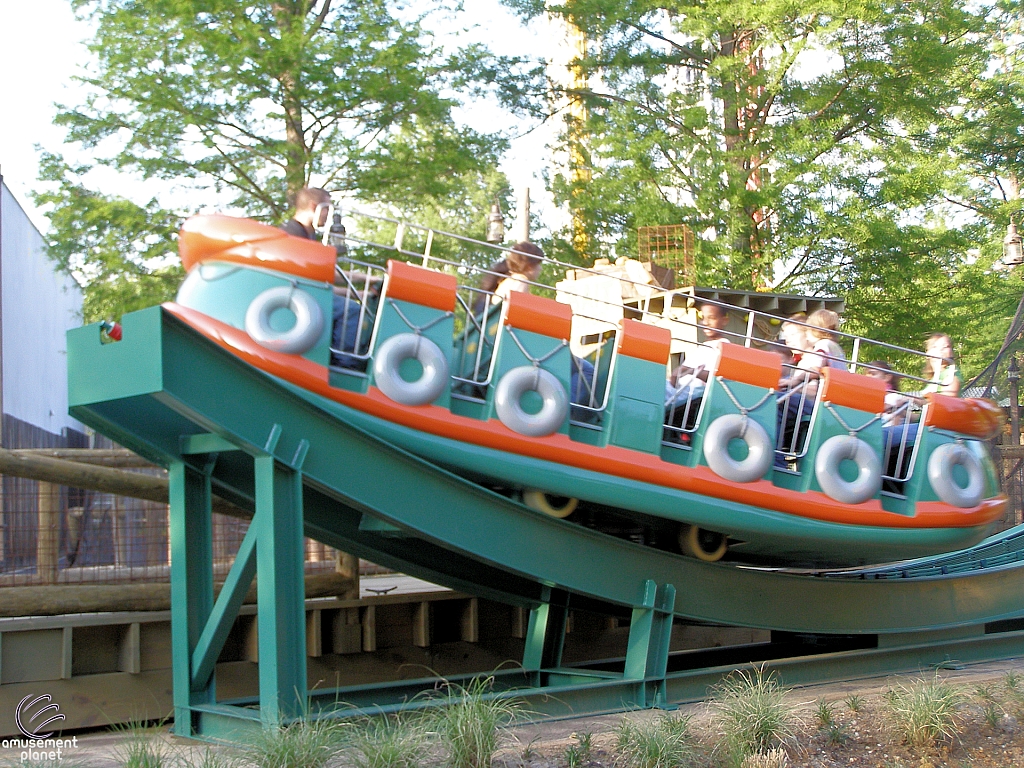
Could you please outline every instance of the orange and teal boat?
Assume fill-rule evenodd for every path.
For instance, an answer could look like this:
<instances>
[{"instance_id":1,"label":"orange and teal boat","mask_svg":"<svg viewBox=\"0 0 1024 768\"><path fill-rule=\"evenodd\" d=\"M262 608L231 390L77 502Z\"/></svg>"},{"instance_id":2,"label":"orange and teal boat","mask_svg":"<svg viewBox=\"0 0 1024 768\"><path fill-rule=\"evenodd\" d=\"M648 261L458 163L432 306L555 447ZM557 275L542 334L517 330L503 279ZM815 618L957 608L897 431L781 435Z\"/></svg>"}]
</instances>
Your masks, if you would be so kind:
<instances>
[{"instance_id":1,"label":"orange and teal boat","mask_svg":"<svg viewBox=\"0 0 1024 768\"><path fill-rule=\"evenodd\" d=\"M962 549L986 537L1006 508L985 442L1001 427L1001 411L990 402L928 394L920 413L897 428L886 425L884 384L870 376L829 368L799 421L800 450L782 450L777 401L783 359L770 349L741 343L723 344L694 415L681 426L666 419L665 379L673 344L671 331L654 323L624 318L598 340L590 359L583 366L571 351L574 320L571 305L528 293L513 293L500 303L489 297L475 313L471 287L460 286L454 269L437 270L394 259L384 268L379 293L371 300L364 281L350 279L343 297L333 287L338 275L336 249L252 221L221 216L199 216L185 223L178 245L188 277L166 311L250 365L288 384L324 414L450 471L575 525L701 558L816 567L885 562ZM338 349L336 323L356 324L355 344ZM585 401L578 396L580 371L587 374Z\"/></svg>"}]
</instances>

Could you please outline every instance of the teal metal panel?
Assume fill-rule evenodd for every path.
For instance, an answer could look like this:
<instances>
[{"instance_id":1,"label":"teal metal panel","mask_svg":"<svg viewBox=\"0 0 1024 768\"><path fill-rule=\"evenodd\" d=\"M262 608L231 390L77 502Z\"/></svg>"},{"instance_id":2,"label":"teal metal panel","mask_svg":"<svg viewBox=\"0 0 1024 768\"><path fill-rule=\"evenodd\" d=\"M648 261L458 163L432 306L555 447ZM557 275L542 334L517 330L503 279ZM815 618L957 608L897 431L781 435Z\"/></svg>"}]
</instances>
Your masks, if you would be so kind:
<instances>
[{"instance_id":1,"label":"teal metal panel","mask_svg":"<svg viewBox=\"0 0 1024 768\"><path fill-rule=\"evenodd\" d=\"M292 286L309 294L316 302L323 314L324 325L317 344L302 356L323 365L328 365L330 350L333 304L333 291L329 284L228 263L206 262L192 269L179 290L176 301L182 305L194 309L244 331L245 314L251 302L262 292L270 288ZM282 311L271 317L271 324L279 331L286 331L295 321L289 313Z\"/></svg>"},{"instance_id":2,"label":"teal metal panel","mask_svg":"<svg viewBox=\"0 0 1024 768\"><path fill-rule=\"evenodd\" d=\"M96 323L67 331L69 407L104 401L116 400L159 392L162 387L162 357L160 353L162 311L159 307L128 314L122 318L122 329L131 341L102 343L100 325ZM147 354L140 354L140 344L157 344L156 349L147 350Z\"/></svg>"},{"instance_id":3,"label":"teal metal panel","mask_svg":"<svg viewBox=\"0 0 1024 768\"><path fill-rule=\"evenodd\" d=\"M664 365L616 354L608 396L609 408L604 416L603 426L607 440L615 445L651 453L660 453L665 417L665 380L666 370Z\"/></svg>"},{"instance_id":4,"label":"teal metal panel","mask_svg":"<svg viewBox=\"0 0 1024 768\"><path fill-rule=\"evenodd\" d=\"M619 395L612 402L612 411L615 415L611 425L610 443L622 447L656 454L660 453L665 410L663 404L646 402Z\"/></svg>"}]
</instances>

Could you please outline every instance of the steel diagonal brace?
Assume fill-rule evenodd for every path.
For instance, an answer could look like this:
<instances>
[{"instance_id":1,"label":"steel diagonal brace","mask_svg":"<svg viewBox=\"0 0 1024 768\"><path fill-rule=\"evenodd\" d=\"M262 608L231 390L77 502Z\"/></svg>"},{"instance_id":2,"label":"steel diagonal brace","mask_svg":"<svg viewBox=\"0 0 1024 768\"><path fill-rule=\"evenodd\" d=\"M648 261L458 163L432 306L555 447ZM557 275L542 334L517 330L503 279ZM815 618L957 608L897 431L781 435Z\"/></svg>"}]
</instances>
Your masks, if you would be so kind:
<instances>
[{"instance_id":1,"label":"steel diagonal brace","mask_svg":"<svg viewBox=\"0 0 1024 768\"><path fill-rule=\"evenodd\" d=\"M191 683L193 691L205 688L214 670L218 658L256 572L256 536L257 526L250 525L240 546L238 552L191 657Z\"/></svg>"}]
</instances>

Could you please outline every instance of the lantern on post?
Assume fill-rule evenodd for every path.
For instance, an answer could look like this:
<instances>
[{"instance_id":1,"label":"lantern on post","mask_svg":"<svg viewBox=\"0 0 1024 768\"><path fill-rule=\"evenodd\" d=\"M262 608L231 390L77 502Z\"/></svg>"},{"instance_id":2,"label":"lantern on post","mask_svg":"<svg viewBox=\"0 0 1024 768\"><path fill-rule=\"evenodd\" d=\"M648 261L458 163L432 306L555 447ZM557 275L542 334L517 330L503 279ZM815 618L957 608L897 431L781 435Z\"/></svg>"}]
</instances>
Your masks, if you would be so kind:
<instances>
[{"instance_id":1,"label":"lantern on post","mask_svg":"<svg viewBox=\"0 0 1024 768\"><path fill-rule=\"evenodd\" d=\"M486 242L497 244L504 240L504 218L501 212L499 204L496 202L492 204L490 212L487 217Z\"/></svg>"},{"instance_id":2,"label":"lantern on post","mask_svg":"<svg viewBox=\"0 0 1024 768\"><path fill-rule=\"evenodd\" d=\"M1016 266L1024 263L1024 246L1022 246L1022 238L1018 233L1014 221L1011 217L1003 243L1003 264L1007 266Z\"/></svg>"}]
</instances>

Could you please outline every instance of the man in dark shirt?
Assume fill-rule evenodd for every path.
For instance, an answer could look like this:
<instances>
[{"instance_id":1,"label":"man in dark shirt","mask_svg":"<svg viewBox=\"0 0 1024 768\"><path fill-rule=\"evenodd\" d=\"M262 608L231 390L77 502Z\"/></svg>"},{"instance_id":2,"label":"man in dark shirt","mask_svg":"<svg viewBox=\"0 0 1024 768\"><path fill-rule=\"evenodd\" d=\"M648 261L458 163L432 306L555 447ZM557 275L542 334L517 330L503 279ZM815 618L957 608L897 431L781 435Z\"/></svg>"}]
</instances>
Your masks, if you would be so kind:
<instances>
[{"instance_id":1,"label":"man in dark shirt","mask_svg":"<svg viewBox=\"0 0 1024 768\"><path fill-rule=\"evenodd\" d=\"M330 201L329 193L321 188L301 188L296 196L295 212L292 218L280 228L291 235L312 240L318 240L314 227L322 228L326 223ZM314 218L317 214L317 207L321 205L319 220L314 225Z\"/></svg>"},{"instance_id":2,"label":"man in dark shirt","mask_svg":"<svg viewBox=\"0 0 1024 768\"><path fill-rule=\"evenodd\" d=\"M366 362L344 352L356 352L356 347L363 331L372 327L372 317L366 305L367 291L353 291L346 287L346 275L353 282L366 281L368 276L362 272L354 274L337 269L335 293L333 297L333 318L331 352L331 365L349 368L361 368ZM307 188L300 189L296 196L295 214L280 228L290 235L311 240L319 240L315 228L325 227L331 195L321 188Z\"/></svg>"}]
</instances>

